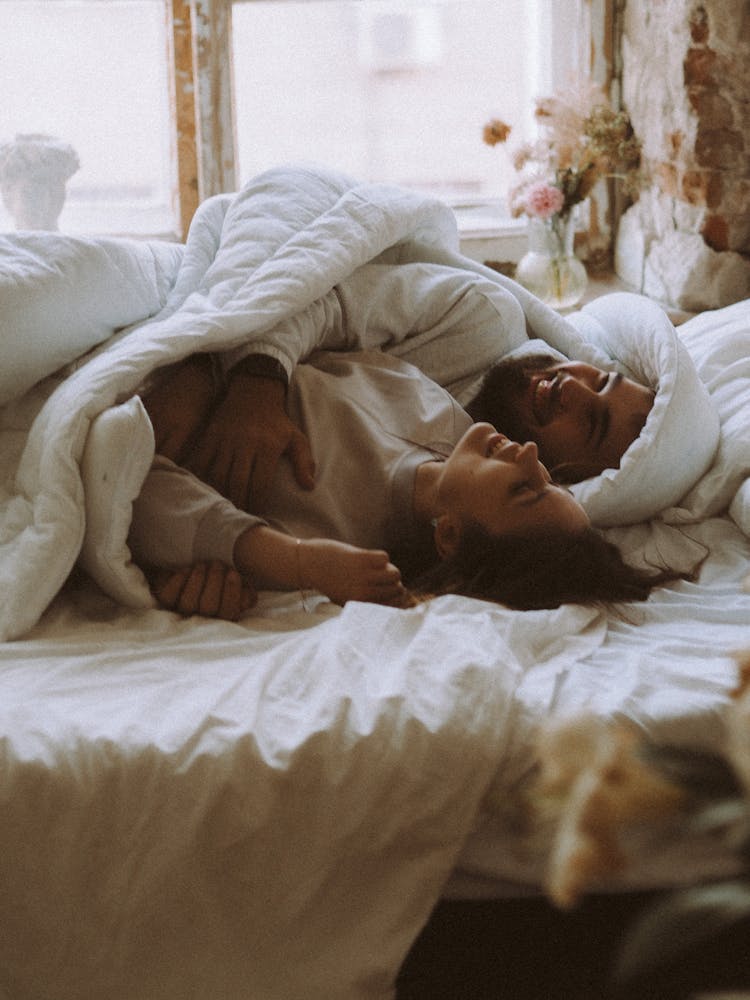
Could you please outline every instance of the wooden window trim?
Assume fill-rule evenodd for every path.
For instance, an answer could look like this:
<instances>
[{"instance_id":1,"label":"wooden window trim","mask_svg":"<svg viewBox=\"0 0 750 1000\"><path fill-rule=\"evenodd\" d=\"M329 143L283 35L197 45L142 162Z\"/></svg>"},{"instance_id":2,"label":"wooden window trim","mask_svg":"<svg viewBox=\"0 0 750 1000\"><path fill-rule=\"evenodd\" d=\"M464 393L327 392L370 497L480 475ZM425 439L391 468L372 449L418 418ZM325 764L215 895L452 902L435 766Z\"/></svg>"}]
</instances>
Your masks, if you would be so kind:
<instances>
[{"instance_id":1,"label":"wooden window trim","mask_svg":"<svg viewBox=\"0 0 750 1000\"><path fill-rule=\"evenodd\" d=\"M169 31L173 121L175 125L175 150L177 185L175 206L182 238L186 236L192 218L200 203L215 194L236 190L237 184L231 54L231 6L228 0L165 0Z\"/></svg>"},{"instance_id":2,"label":"wooden window trim","mask_svg":"<svg viewBox=\"0 0 750 1000\"><path fill-rule=\"evenodd\" d=\"M165 0L165 13L167 20L168 55L171 72L171 108L174 127L174 152L176 163L177 186L173 194L173 209L177 218L180 236L184 241L190 223L200 201L196 136L195 104L194 100L195 84L193 55L191 14L189 0Z\"/></svg>"},{"instance_id":3,"label":"wooden window trim","mask_svg":"<svg viewBox=\"0 0 750 1000\"><path fill-rule=\"evenodd\" d=\"M195 210L203 200L219 193L235 191L238 187L235 117L232 84L231 0L165 0L172 20L172 55L178 186L178 206L181 231L184 239ZM578 45L577 61L587 58L593 76L611 86L613 71L613 28L620 0L580 0L584 31ZM613 221L605 206L597 206L591 228L607 244L611 235ZM507 245L508 236L493 242ZM471 234L466 234L468 240L478 243Z\"/></svg>"}]
</instances>

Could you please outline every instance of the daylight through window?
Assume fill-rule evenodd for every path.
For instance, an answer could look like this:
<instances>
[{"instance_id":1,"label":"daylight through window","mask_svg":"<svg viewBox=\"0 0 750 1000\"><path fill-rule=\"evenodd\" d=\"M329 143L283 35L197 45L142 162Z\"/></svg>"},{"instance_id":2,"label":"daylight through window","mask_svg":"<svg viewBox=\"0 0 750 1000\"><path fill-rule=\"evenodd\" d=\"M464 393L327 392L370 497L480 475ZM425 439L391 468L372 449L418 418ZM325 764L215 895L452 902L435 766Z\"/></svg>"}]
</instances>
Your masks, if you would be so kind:
<instances>
[{"instance_id":1,"label":"daylight through window","mask_svg":"<svg viewBox=\"0 0 750 1000\"><path fill-rule=\"evenodd\" d=\"M13 229L28 211L40 211L40 201L47 205L47 219L54 215L61 176L68 192L56 223L67 232L175 234L172 128L164 0L0 0L0 180L3 196L0 206L0 230Z\"/></svg>"},{"instance_id":2,"label":"daylight through window","mask_svg":"<svg viewBox=\"0 0 750 1000\"><path fill-rule=\"evenodd\" d=\"M533 135L533 99L557 87L587 53L591 0L0 0L0 231L24 227L147 236L182 235L199 200L233 189L264 169L289 161L321 163L361 179L406 185L445 199L455 208L462 234L517 232L507 214L505 193L514 179L510 150ZM507 148L484 145L483 125L497 116L514 128Z\"/></svg>"},{"instance_id":3,"label":"daylight through window","mask_svg":"<svg viewBox=\"0 0 750 1000\"><path fill-rule=\"evenodd\" d=\"M559 59L551 49L552 21L556 19L555 49L570 50L577 19L567 16L578 4L529 0L238 0L233 5L232 27L236 131L241 181L276 163L304 159L338 168L357 177L415 187L443 197L467 213L494 200L496 213L505 214L505 193L514 175L508 152L482 143L482 124L496 115L510 123L519 142L533 133L533 99L553 85Z\"/></svg>"}]
</instances>

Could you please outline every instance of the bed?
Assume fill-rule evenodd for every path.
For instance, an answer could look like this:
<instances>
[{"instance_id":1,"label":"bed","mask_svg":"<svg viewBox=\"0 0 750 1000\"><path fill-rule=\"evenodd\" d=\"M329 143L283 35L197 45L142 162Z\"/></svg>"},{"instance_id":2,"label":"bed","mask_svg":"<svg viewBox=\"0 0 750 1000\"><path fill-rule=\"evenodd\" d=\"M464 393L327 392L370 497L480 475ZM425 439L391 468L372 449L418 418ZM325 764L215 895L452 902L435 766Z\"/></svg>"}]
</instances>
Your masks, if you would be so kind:
<instances>
[{"instance_id":1,"label":"bed","mask_svg":"<svg viewBox=\"0 0 750 1000\"><path fill-rule=\"evenodd\" d=\"M125 448L107 467L107 517L87 507L87 451L99 414L127 402L152 369L201 349L227 350L314 302L357 267L374 260L424 259L482 268L460 258L451 214L429 199L311 169L289 169L262 176L237 195L218 196L202 206L185 245L32 233L0 237L2 272L0 644L0 996L7 1000L162 1000L192 997L347 1000L393 997L398 969L440 899L510 898L541 892L565 906L587 893L658 888L735 871L737 860L710 837L687 832L678 814L647 809L610 858L583 873L559 862L560 824L536 821L533 792L545 734L600 734L624 722L647 740L723 753L738 654L750 648L750 594L747 590L750 520L750 303L743 302L688 320L677 333L716 414L716 441L704 471L676 505L645 522L606 528L631 557L688 566L704 558L699 578L660 588L646 604L612 612L574 607L522 613L450 595L405 611L357 603L338 608L319 598L267 593L240 623L181 617L157 608L124 545L130 506L149 451ZM565 321L543 313L550 344L572 337L584 355L601 314L594 308ZM508 283L530 322L537 307Z\"/></svg>"}]
</instances>

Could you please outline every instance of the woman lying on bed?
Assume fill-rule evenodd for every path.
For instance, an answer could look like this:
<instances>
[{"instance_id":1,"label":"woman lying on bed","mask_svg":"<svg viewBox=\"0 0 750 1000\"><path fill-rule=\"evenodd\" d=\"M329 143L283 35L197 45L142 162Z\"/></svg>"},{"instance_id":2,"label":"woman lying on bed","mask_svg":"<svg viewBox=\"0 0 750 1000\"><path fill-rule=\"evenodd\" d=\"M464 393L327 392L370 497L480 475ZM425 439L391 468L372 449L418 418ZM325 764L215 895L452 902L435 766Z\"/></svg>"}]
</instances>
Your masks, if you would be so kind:
<instances>
[{"instance_id":1,"label":"woman lying on bed","mask_svg":"<svg viewBox=\"0 0 750 1000\"><path fill-rule=\"evenodd\" d=\"M533 442L518 446L486 423L475 423L449 394L409 364L378 352L322 353L297 368L287 393L288 415L310 442L316 465L315 488L300 488L290 467L279 465L269 490L245 513L167 457L158 456L134 506L129 545L135 562L147 572L162 603L188 613L202 610L233 618L248 601L232 600L230 613L221 601L206 600L201 582L210 562L213 592L221 581L238 595L237 574L215 569L217 563L234 569L256 589L320 591L338 604L354 599L407 607L415 596L453 593L492 600L517 609L555 607L564 602L589 603L645 599L653 586L678 576L668 571L648 573L626 566L617 550L590 526L585 512L565 488L552 483ZM160 424L172 405L190 403L197 425L205 411L202 401L215 391L209 365L196 357L185 363L144 400L158 440L168 452L168 430Z\"/></svg>"}]
</instances>

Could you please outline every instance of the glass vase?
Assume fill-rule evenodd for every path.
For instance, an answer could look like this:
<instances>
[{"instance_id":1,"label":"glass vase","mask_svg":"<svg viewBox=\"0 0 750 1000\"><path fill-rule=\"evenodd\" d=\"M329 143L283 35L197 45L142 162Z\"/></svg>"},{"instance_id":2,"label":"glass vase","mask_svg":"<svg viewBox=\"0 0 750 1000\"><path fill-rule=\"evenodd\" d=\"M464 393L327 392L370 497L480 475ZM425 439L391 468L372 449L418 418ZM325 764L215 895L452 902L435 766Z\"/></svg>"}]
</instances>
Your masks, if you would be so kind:
<instances>
[{"instance_id":1,"label":"glass vase","mask_svg":"<svg viewBox=\"0 0 750 1000\"><path fill-rule=\"evenodd\" d=\"M555 309L569 309L578 304L584 296L588 281L587 273L583 264L575 255L573 247L575 224L573 215L569 213L565 216L554 215L548 219L530 219L528 229L528 251L520 260L516 269L516 280L534 295Z\"/></svg>"}]
</instances>

